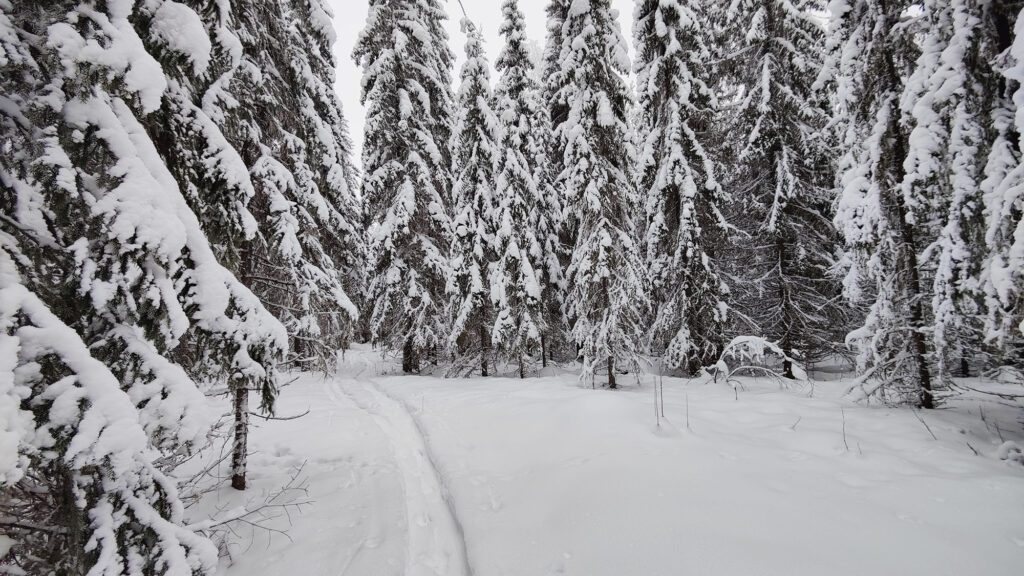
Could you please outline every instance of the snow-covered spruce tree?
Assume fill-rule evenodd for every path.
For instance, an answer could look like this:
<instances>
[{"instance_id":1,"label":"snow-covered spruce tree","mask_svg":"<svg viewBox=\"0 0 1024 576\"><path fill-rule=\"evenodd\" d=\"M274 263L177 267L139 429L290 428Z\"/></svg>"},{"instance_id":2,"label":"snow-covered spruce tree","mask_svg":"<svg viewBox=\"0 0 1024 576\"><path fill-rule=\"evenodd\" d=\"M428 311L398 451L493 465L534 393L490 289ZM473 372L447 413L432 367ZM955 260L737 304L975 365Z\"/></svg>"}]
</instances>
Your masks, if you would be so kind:
<instances>
[{"instance_id":1,"label":"snow-covered spruce tree","mask_svg":"<svg viewBox=\"0 0 1024 576\"><path fill-rule=\"evenodd\" d=\"M546 35L543 53L543 60L539 66L541 70L542 93L547 106L550 120L553 128L565 121L567 114L567 103L558 101L564 79L561 73L562 52L564 41L563 31L571 0L549 0L546 9Z\"/></svg>"},{"instance_id":2,"label":"snow-covered spruce tree","mask_svg":"<svg viewBox=\"0 0 1024 576\"><path fill-rule=\"evenodd\" d=\"M726 199L718 181L709 136L716 116L715 71L711 65L710 28L702 2L690 0L646 0L636 4L634 31L639 102L637 187L645 203L646 227L646 256L653 289L654 315L650 336L652 351L663 356L666 366L677 368L684 364L691 374L716 361L723 343L726 307L715 253L724 238L725 224L721 206Z\"/></svg>"},{"instance_id":3,"label":"snow-covered spruce tree","mask_svg":"<svg viewBox=\"0 0 1024 576\"><path fill-rule=\"evenodd\" d=\"M256 225L256 234L228 250L228 264L287 327L291 338L292 363L331 367L336 351L348 345L359 313L354 302L362 290L365 250L362 235L361 208L354 193L356 170L350 159L351 147L346 124L333 89L334 70L330 47L334 40L329 16L319 0L250 0L233 4L234 12L221 17L232 25L220 24L211 34L223 48L224 71L211 79L199 95L204 111L219 122L232 145L240 152L252 199L247 203ZM216 191L204 187L194 194L194 205L201 207L217 203ZM215 230L222 225L215 218L204 226Z\"/></svg>"},{"instance_id":4,"label":"snow-covered spruce tree","mask_svg":"<svg viewBox=\"0 0 1024 576\"><path fill-rule=\"evenodd\" d=\"M14 5L0 0L0 85L5 103L0 115L0 319L0 389L19 406L15 472L4 469L0 517L17 519L3 530L17 541L11 557L28 573L93 574L212 574L216 567L216 549L184 526L183 510L174 485L159 469L191 450L203 439L211 424L197 378L224 378L237 388L260 390L267 401L274 399L275 364L287 345L285 330L218 261L183 193L201 182L225 182L216 160L228 157L221 135L212 130L202 153L210 159L208 171L180 184L168 166L183 161L149 123L178 94L169 70L187 61L202 75L210 44L200 16L182 4L121 1L73 6ZM197 130L210 128L198 113L186 109Z\"/></svg>"},{"instance_id":5,"label":"snow-covered spruce tree","mask_svg":"<svg viewBox=\"0 0 1024 576\"><path fill-rule=\"evenodd\" d=\"M444 7L448 0L417 0L422 5L423 21L429 36L429 48L427 52L430 74L436 80L423 85L430 99L432 114L429 129L434 141L438 143L451 143L456 121L456 103L452 88L455 56L450 47L450 39L446 29L448 16ZM453 163L451 146L440 146L441 162L434 174L438 187L450 195L454 182ZM446 206L451 207L451 198L446 196Z\"/></svg>"},{"instance_id":6,"label":"snow-covered spruce tree","mask_svg":"<svg viewBox=\"0 0 1024 576\"><path fill-rule=\"evenodd\" d=\"M850 268L845 281L845 293L854 302L865 301L870 307L864 325L846 338L858 351L858 367L861 372L861 388L866 395L886 394L890 400L910 402L925 408L934 407L925 312L929 298L919 272L918 256L920 245L917 228L908 220L908 205L899 188L904 178L909 136L907 120L901 115L900 100L918 52L912 34L901 20L911 2L883 2L876 0L837 0L830 5L829 65L823 70L823 79L832 81L837 89L836 112L844 133L841 147L845 152L839 164L838 177L841 190L834 222L845 237Z\"/></svg>"},{"instance_id":7,"label":"snow-covered spruce tree","mask_svg":"<svg viewBox=\"0 0 1024 576\"><path fill-rule=\"evenodd\" d=\"M447 342L446 293L450 223L447 208L451 175L449 157L451 96L449 67L452 57L446 44L438 44L444 31L437 22L444 15L437 2L425 0L374 0L370 4L366 26L358 39L353 55L363 69L362 100L367 109L363 158L363 193L370 222L369 237L372 259L366 307L371 315L371 332L374 343L402 353L404 372L418 371L422 360L436 357L438 347Z\"/></svg>"},{"instance_id":8,"label":"snow-covered spruce tree","mask_svg":"<svg viewBox=\"0 0 1024 576\"><path fill-rule=\"evenodd\" d=\"M568 337L564 312L564 301L567 290L564 273L572 243L571 238L575 230L574 222L567 213L564 192L556 183L563 166L564 152L559 139L554 134L554 128L567 118L567 104L559 100L564 93L561 71L562 31L569 4L568 0L549 0L546 9L546 36L539 59L534 64L539 86L540 104L544 112L543 117L536 126L535 135L542 139L547 160L544 164L538 182L547 182L548 192L541 192L549 206L544 213L538 211L536 215L548 217L548 222L537 224L538 234L542 234L540 226L551 229L551 250L546 260L552 256L557 259L557 267L552 263L542 270L542 291L548 327L542 335L542 345L545 358L552 358L566 347Z\"/></svg>"},{"instance_id":9,"label":"snow-covered spruce tree","mask_svg":"<svg viewBox=\"0 0 1024 576\"><path fill-rule=\"evenodd\" d=\"M572 2L563 29L561 74L565 80L557 99L569 105L567 117L554 131L564 150L564 166L557 182L568 198L566 210L578 219L579 229L566 272L569 291L566 297L566 314L572 323L571 336L578 346L585 376L592 375L599 366L607 365L608 387L615 388L615 367L635 360L643 334L642 318L646 298L645 273L641 256L635 240L635 215L637 204L630 173L632 151L626 117L630 96L622 76L629 70L628 53L609 0L593 0L589 2Z\"/></svg>"},{"instance_id":10,"label":"snow-covered spruce tree","mask_svg":"<svg viewBox=\"0 0 1024 576\"><path fill-rule=\"evenodd\" d=\"M992 188L1002 171L997 164L986 184L986 158L997 133L990 127L1000 122L1004 103L999 72L994 68L999 53L1006 49L998 34L998 12L991 3L973 0L925 1L919 21L921 54L906 86L901 103L902 113L912 127L905 166L906 171L900 190L906 200L908 221L917 228L921 253L917 259L922 273L931 278L932 335L937 379L949 377L955 364L965 376L969 371L968 356L976 357L983 346L983 333L979 277L985 254L984 196L986 188Z\"/></svg>"},{"instance_id":11,"label":"snow-covered spruce tree","mask_svg":"<svg viewBox=\"0 0 1024 576\"><path fill-rule=\"evenodd\" d=\"M548 112L541 100L541 88L535 76L525 30L525 19L517 0L504 0L501 31L505 44L496 64L501 77L496 89L497 111L501 122L500 171L497 181L497 236L499 260L493 278L493 295L496 313L493 341L501 355L519 362L521 376L525 374L525 358L539 350L542 363L547 359L546 344L552 340L550 333L561 326L558 309L561 268L557 225L560 207L549 176L547 161Z\"/></svg>"},{"instance_id":12,"label":"snow-covered spruce tree","mask_svg":"<svg viewBox=\"0 0 1024 576\"><path fill-rule=\"evenodd\" d=\"M825 98L812 88L819 72L826 35L811 13L822 11L816 0L733 0L727 13L728 69L731 83L742 88L728 118L730 133L739 135L731 158L727 188L732 197L729 221L740 230L734 237L731 271L733 278L732 306L742 313L734 315L738 331L750 330L778 344L788 356L809 363L835 350L847 323L846 306L840 301L841 283L831 272L838 258L840 240L831 224L832 184L832 143L827 137L828 111ZM789 360L782 370L787 377L794 377Z\"/></svg>"},{"instance_id":13,"label":"snow-covered spruce tree","mask_svg":"<svg viewBox=\"0 0 1024 576\"><path fill-rule=\"evenodd\" d=\"M166 424L165 448L175 444L180 450L200 439L207 424L202 414L202 395L178 368L164 360L162 379L152 379L159 388L173 379L186 387L161 400L158 394L146 399L168 412L163 422L148 421L131 390L124 391L122 380L91 352L81 334L58 318L40 297L23 283L14 260L29 261L30 257L18 250L18 240L6 231L7 223L0 225L0 408L3 412L4 453L0 455L0 526L14 544L3 560L11 574L215 574L218 556L214 543L186 528L175 484L155 466L154 428ZM138 346L152 352L151 364L157 365L161 356L139 338Z\"/></svg>"},{"instance_id":14,"label":"snow-covered spruce tree","mask_svg":"<svg viewBox=\"0 0 1024 576\"><path fill-rule=\"evenodd\" d=\"M984 338L996 346L1001 356L998 360L1005 363L1019 363L1024 347L1024 165L1020 162L1024 153L1024 20L1010 5L989 5L989 16L998 34L1001 57L996 64L1001 71L1004 89L993 107L992 128L995 134L984 170L986 176L980 184L983 193L986 249L980 276L985 317Z\"/></svg>"},{"instance_id":15,"label":"snow-covered spruce tree","mask_svg":"<svg viewBox=\"0 0 1024 576\"><path fill-rule=\"evenodd\" d=\"M492 300L492 270L499 258L496 224L498 208L494 190L499 159L499 124L491 106L493 98L489 76L489 67L480 33L470 19L464 18L461 24L466 37L466 58L460 74L461 83L457 96L457 120L452 145L454 151L453 166L454 171L451 274L448 291L452 299L452 321L449 339L457 360L479 354L481 375L487 376L491 349L492 324L497 328ZM495 278L493 282L501 282L504 278ZM494 285L500 295L501 287Z\"/></svg>"},{"instance_id":16,"label":"snow-covered spruce tree","mask_svg":"<svg viewBox=\"0 0 1024 576\"><path fill-rule=\"evenodd\" d=\"M349 295L360 290L364 251L361 238L360 208L351 192L356 169L351 165L346 127L333 90L333 66L329 50L333 39L330 20L317 1L272 2L256 0L237 3L234 13L211 1L201 3L202 23L184 29L178 20L193 11L175 3L159 3L134 15L147 47L163 62L168 85L160 110L141 119L150 133L156 134L158 149L200 220L220 261L256 293L289 330L293 355L288 362L305 361L329 368L337 350L347 345L358 312ZM235 433L233 485L243 489L250 387L234 386ZM259 389L263 409L272 410L273 390Z\"/></svg>"},{"instance_id":17,"label":"snow-covered spruce tree","mask_svg":"<svg viewBox=\"0 0 1024 576\"><path fill-rule=\"evenodd\" d=\"M561 260L563 269L568 265L569 251L574 244L578 222L576 216L569 208L565 192L558 184L560 175L564 168L566 159L563 139L556 136L555 132L568 118L569 104L565 99L568 93L566 84L569 78L562 72L562 64L567 56L563 51L565 47L564 30L569 10L570 0L550 0L546 8L547 20L546 25L547 31L541 66L542 98L548 114L550 137L547 144L548 162L548 169L561 209L560 220L557 224L560 241L562 248ZM564 288L562 295L564 300L565 293Z\"/></svg>"}]
</instances>

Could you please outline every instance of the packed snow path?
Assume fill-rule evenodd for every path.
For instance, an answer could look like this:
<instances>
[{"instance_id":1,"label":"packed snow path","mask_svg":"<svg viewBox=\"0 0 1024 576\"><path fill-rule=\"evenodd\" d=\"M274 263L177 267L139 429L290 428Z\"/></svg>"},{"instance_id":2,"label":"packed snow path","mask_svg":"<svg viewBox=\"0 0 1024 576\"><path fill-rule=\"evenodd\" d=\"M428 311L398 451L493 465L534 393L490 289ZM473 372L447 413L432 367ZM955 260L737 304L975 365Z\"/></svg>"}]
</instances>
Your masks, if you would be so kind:
<instances>
[{"instance_id":1,"label":"packed snow path","mask_svg":"<svg viewBox=\"0 0 1024 576\"><path fill-rule=\"evenodd\" d=\"M336 380L326 385L334 401L341 403L340 393L346 395L359 407L369 413L390 441L393 455L401 475L407 516L407 549L404 575L409 576L473 576L468 560L462 528L442 474L435 463L427 438L414 417L403 403L380 390L368 375L370 364L365 358L356 358L360 365L355 376Z\"/></svg>"},{"instance_id":2,"label":"packed snow path","mask_svg":"<svg viewBox=\"0 0 1024 576\"><path fill-rule=\"evenodd\" d=\"M297 420L266 422L254 419L250 465L253 489L242 495L228 489L210 495L210 504L226 510L284 485L299 465L309 482L310 505L275 524L288 535L239 532L225 576L469 576L506 576L849 576L897 574L908 576L1019 576L1024 557L1024 466L999 459L1003 439L1024 445L1020 408L999 401L963 399L943 410L923 413L855 404L840 397L845 384L821 382L814 388L781 389L773 382L749 379L736 397L728 385L665 379L666 422L655 428L650 383L617 391L583 389L573 373L554 373L538 378L451 379L400 376L397 367L367 349L349 352L337 377L302 375L281 393L278 410L282 417L311 411Z\"/></svg>"}]
</instances>

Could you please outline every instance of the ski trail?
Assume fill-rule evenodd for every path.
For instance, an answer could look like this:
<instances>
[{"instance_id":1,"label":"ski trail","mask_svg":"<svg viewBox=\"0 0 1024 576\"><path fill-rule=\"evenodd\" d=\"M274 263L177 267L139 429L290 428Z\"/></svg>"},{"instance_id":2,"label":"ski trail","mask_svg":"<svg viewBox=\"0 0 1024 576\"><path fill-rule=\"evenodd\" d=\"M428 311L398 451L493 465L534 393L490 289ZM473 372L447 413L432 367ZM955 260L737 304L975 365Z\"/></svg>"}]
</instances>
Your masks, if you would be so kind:
<instances>
[{"instance_id":1,"label":"ski trail","mask_svg":"<svg viewBox=\"0 0 1024 576\"><path fill-rule=\"evenodd\" d=\"M404 572L406 576L473 576L468 559L463 529L459 521L446 483L438 468L422 428L403 402L385 393L370 379L363 376L368 371L368 361L360 358L361 367L354 376L340 378L328 385L339 389L328 391L333 397L335 392L341 392L369 414L389 439L404 489L407 521L407 550Z\"/></svg>"},{"instance_id":2,"label":"ski trail","mask_svg":"<svg viewBox=\"0 0 1024 576\"><path fill-rule=\"evenodd\" d=\"M383 477L376 477L383 469L375 468L352 470L353 478L343 489L350 491L354 500L359 503L358 523L363 532L361 538L348 549L339 551L343 553L332 573L342 576L369 574L377 576L400 576L405 573L403 564L407 553L405 522L404 487L393 455ZM334 404L349 409L354 406L362 410L341 388L336 381L326 379L323 387L326 397ZM391 454L391 439L370 413L366 412L365 423L377 430L373 437L383 439L386 453ZM320 433L330 433L329 429Z\"/></svg>"},{"instance_id":3,"label":"ski trail","mask_svg":"<svg viewBox=\"0 0 1024 576\"><path fill-rule=\"evenodd\" d=\"M404 401L389 394L371 379L367 379L376 393L381 395L398 405L412 424L422 442L425 454L438 482L440 493L456 532L463 562L463 573L467 576L473 576L474 572L469 560L468 547L466 543L465 531L457 511L453 497L450 490L447 477L443 472L433 451L428 435L419 419L412 408Z\"/></svg>"}]
</instances>

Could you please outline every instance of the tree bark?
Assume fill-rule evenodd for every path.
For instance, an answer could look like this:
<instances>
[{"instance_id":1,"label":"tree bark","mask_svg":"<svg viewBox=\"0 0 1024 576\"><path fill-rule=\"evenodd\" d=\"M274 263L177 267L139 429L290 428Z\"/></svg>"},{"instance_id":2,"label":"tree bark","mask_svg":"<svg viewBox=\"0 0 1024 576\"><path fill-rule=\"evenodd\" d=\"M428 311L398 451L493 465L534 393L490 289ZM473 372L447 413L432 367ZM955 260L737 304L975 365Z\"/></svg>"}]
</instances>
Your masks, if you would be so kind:
<instances>
[{"instance_id":1,"label":"tree bark","mask_svg":"<svg viewBox=\"0 0 1024 576\"><path fill-rule=\"evenodd\" d=\"M236 387L234 393L234 434L232 458L232 470L231 487L237 490L245 490L247 486L246 474L247 458L247 443L249 415L248 406L248 388L243 384Z\"/></svg>"},{"instance_id":2,"label":"tree bark","mask_svg":"<svg viewBox=\"0 0 1024 576\"><path fill-rule=\"evenodd\" d=\"M700 359L697 354L691 353L687 361L687 371L690 377L697 377L703 367Z\"/></svg>"},{"instance_id":3,"label":"tree bark","mask_svg":"<svg viewBox=\"0 0 1024 576\"><path fill-rule=\"evenodd\" d=\"M481 366L482 376L486 377L489 376L488 367L488 357L490 350L489 340L486 328L481 322L478 330L481 343Z\"/></svg>"},{"instance_id":4,"label":"tree bark","mask_svg":"<svg viewBox=\"0 0 1024 576\"><path fill-rule=\"evenodd\" d=\"M934 405L930 372L927 363L927 345L924 333L924 313L922 305L923 296L918 265L916 235L912 224L908 222L906 208L901 197L897 194L895 202L902 243L901 249L902 257L898 261L903 267L902 271L907 279L904 296L908 303L909 311L911 352L917 373L919 389L919 408L932 409ZM898 138L896 144L897 158L904 158L906 154L903 138Z\"/></svg>"},{"instance_id":5,"label":"tree bark","mask_svg":"<svg viewBox=\"0 0 1024 576\"><path fill-rule=\"evenodd\" d=\"M609 389L616 389L617 387L614 369L614 357L609 355L607 364L608 368L608 385Z\"/></svg>"},{"instance_id":6,"label":"tree bark","mask_svg":"<svg viewBox=\"0 0 1024 576\"><path fill-rule=\"evenodd\" d=\"M545 368L547 367L547 356L546 337L543 335L541 335L540 343L541 345L541 351L542 367Z\"/></svg>"},{"instance_id":7,"label":"tree bark","mask_svg":"<svg viewBox=\"0 0 1024 576\"><path fill-rule=\"evenodd\" d=\"M929 409L935 408L930 374L927 362L927 345L923 331L924 325L923 297L918 266L916 235L912 224L907 221L907 210L902 197L897 193L890 201L894 206L896 213L896 224L900 227L901 253L897 255L897 266L903 268L896 273L903 273L906 279L904 293L909 308L910 338L911 352L918 380L918 403L920 408ZM900 182L904 176L903 161L906 157L908 136L902 133L899 114L892 114L889 120L890 124L887 130L893 143L892 158L892 168L893 182ZM886 60L888 80L894 86L900 85L901 79L891 53ZM889 194L894 195L890 189Z\"/></svg>"},{"instance_id":8,"label":"tree bark","mask_svg":"<svg viewBox=\"0 0 1024 576\"><path fill-rule=\"evenodd\" d=\"M407 374L418 372L419 364L417 354L411 338L408 338L403 347L403 361L402 359L403 372Z\"/></svg>"}]
</instances>

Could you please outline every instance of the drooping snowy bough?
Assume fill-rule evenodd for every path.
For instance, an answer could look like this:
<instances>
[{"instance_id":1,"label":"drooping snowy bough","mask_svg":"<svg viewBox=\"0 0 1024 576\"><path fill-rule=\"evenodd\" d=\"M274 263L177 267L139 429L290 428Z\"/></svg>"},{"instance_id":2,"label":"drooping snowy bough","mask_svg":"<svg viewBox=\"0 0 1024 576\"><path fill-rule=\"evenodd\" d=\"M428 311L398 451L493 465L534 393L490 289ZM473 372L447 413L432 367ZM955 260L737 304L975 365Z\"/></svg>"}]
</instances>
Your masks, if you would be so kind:
<instances>
[{"instance_id":1,"label":"drooping snowy bough","mask_svg":"<svg viewBox=\"0 0 1024 576\"><path fill-rule=\"evenodd\" d=\"M4 406L4 430L14 430L14 448L4 437L1 518L15 544L8 559L29 573L154 574L213 574L217 552L208 541L184 528L183 506L163 469L197 446L211 426L200 381L224 380L235 390L260 390L266 403L273 401L276 363L287 347L287 331L219 261L186 195L238 175L229 167L235 158L214 124L198 109L170 70L177 65L201 77L208 69L212 44L197 12L176 2L114 0L97 5L43 6L0 1L0 295L0 391L18 407ZM184 156L174 139L203 134L202 162ZM235 474L244 474L245 445L236 448ZM182 134L168 134L167 115L176 114Z\"/></svg>"}]
</instances>

